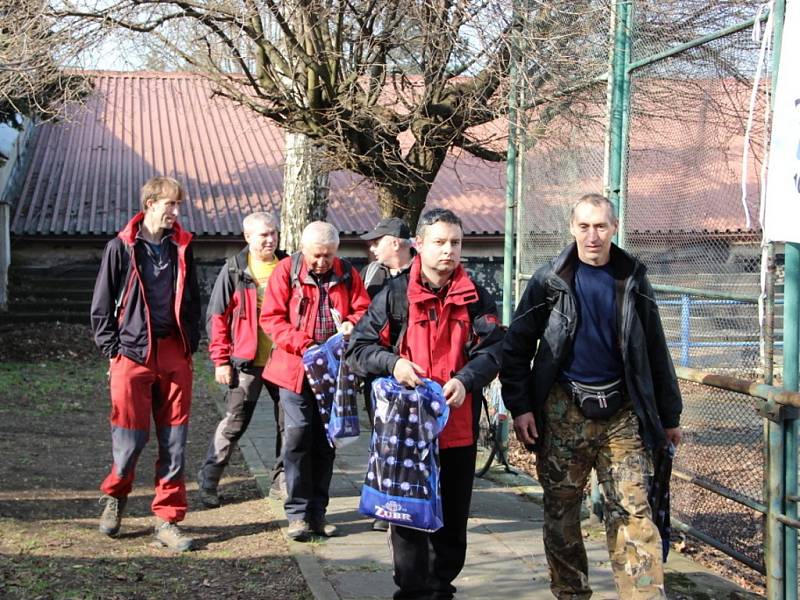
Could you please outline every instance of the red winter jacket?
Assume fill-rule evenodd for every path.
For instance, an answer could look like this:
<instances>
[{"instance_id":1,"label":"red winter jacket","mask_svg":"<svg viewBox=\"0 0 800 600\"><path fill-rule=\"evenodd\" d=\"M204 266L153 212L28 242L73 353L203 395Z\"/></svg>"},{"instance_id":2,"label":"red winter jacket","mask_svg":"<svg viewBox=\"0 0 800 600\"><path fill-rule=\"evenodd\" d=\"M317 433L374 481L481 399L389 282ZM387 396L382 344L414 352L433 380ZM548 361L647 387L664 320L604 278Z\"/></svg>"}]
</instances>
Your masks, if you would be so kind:
<instances>
[{"instance_id":1,"label":"red winter jacket","mask_svg":"<svg viewBox=\"0 0 800 600\"><path fill-rule=\"evenodd\" d=\"M209 355L215 366L230 364L240 367L249 365L256 356L258 340L257 283L252 277L248 266L249 248L246 247L236 255L225 262L216 279L207 310L207 331L209 339ZM278 259L286 258L286 252L278 250L274 253Z\"/></svg>"},{"instance_id":2,"label":"red winter jacket","mask_svg":"<svg viewBox=\"0 0 800 600\"><path fill-rule=\"evenodd\" d=\"M260 325L273 341L273 349L263 374L264 378L279 386L297 393L301 392L305 375L301 360L303 352L314 343L313 334L319 306L319 288L307 270L305 262L301 259L296 285L291 282L292 257L287 257L280 262L270 277L262 305ZM329 292L331 304L345 320L356 324L368 307L370 301L358 271L350 267L351 284L343 280L343 263L338 257L334 259L332 282Z\"/></svg>"},{"instance_id":3,"label":"red winter jacket","mask_svg":"<svg viewBox=\"0 0 800 600\"><path fill-rule=\"evenodd\" d=\"M391 375L398 358L405 358L423 367L426 377L443 384L455 377L463 383L467 393L464 403L451 411L446 425L439 438L441 449L468 446L474 443L482 388L494 378L498 371L503 332L497 318L495 305L488 293L472 281L460 265L454 271L444 298L440 298L422 283L420 258L415 258L408 276L407 288L398 278L393 280L373 300L366 315L354 330L347 351L347 363L358 375ZM395 301L392 294L407 293L408 305L404 331L393 345L392 334L402 328L403 323L397 322L392 305ZM471 317L469 305L474 309Z\"/></svg>"},{"instance_id":4,"label":"red winter jacket","mask_svg":"<svg viewBox=\"0 0 800 600\"><path fill-rule=\"evenodd\" d=\"M106 357L111 358L121 354L141 364L148 362L152 346L152 340L149 311L138 265L144 258L142 243L137 243L137 235L145 215L141 212L134 216L117 236L107 243L95 285L91 307L91 324L96 343ZM201 313L199 288L191 244L192 234L184 229L176 222L172 227L170 248L173 263L174 303L175 318L187 356L196 351L199 344Z\"/></svg>"}]
</instances>

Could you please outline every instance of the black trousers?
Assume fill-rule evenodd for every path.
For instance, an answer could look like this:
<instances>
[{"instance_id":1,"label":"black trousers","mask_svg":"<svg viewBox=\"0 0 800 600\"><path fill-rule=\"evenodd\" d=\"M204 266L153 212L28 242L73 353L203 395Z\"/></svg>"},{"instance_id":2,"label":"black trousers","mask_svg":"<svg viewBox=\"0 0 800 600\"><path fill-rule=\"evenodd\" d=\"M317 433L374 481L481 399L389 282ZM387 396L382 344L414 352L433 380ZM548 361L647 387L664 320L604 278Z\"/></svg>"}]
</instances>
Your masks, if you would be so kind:
<instances>
[{"instance_id":1,"label":"black trousers","mask_svg":"<svg viewBox=\"0 0 800 600\"><path fill-rule=\"evenodd\" d=\"M283 461L287 492L287 497L284 502L284 508L288 520L319 521L324 518L329 501L329 491L333 470L335 451L329 444L314 394L306 381L300 394L284 388L279 388L280 403L284 411L285 426L283 442Z\"/></svg>"},{"instance_id":2,"label":"black trousers","mask_svg":"<svg viewBox=\"0 0 800 600\"><path fill-rule=\"evenodd\" d=\"M394 595L395 600L415 599L442 600L453 598L456 590L452 583L464 566L467 544L467 527L475 469L476 447L472 446L440 450L440 478L444 526L432 534L392 524L390 531L390 540L394 569L394 582L399 588Z\"/></svg>"}]
</instances>

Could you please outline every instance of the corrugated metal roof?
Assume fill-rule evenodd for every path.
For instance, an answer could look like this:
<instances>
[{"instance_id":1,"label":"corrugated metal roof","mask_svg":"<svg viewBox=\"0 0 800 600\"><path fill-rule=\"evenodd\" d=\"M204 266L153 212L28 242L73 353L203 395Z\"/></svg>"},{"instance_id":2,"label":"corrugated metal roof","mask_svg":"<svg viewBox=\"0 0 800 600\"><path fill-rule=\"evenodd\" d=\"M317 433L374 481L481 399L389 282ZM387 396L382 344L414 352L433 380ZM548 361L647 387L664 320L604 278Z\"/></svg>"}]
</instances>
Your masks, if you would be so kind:
<instances>
[{"instance_id":1,"label":"corrugated metal roof","mask_svg":"<svg viewBox=\"0 0 800 600\"><path fill-rule=\"evenodd\" d=\"M184 184L188 195L180 221L198 235L239 235L243 216L257 209L280 213L284 154L283 131L267 118L255 118L249 110L212 95L209 82L187 73L99 72L93 75L94 91L83 106L71 112L66 121L42 124L31 142L32 154L16 206L11 231L18 235L114 235L139 209L138 190L149 177L159 174L173 176ZM427 208L443 206L453 210L463 218L466 234L501 234L504 227L505 164L488 163L468 155L452 154L442 168L429 195ZM330 176L329 220L345 234L360 234L372 228L379 217L374 188L354 173L336 172Z\"/></svg>"}]
</instances>

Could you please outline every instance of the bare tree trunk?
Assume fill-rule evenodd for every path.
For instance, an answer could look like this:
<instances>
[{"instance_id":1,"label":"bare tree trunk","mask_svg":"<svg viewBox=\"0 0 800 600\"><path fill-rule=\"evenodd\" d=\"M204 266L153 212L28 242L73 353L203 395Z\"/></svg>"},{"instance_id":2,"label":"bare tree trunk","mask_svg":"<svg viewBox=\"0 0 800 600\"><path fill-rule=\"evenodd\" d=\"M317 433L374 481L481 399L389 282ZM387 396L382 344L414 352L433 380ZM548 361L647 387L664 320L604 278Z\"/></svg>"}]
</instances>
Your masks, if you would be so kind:
<instances>
[{"instance_id":1,"label":"bare tree trunk","mask_svg":"<svg viewBox=\"0 0 800 600\"><path fill-rule=\"evenodd\" d=\"M325 220L327 216L328 194L328 172L321 166L320 153L305 135L287 132L285 134L285 163L283 185L283 198L281 210L281 236L283 249L290 253L299 249L302 230L310 221Z\"/></svg>"},{"instance_id":2,"label":"bare tree trunk","mask_svg":"<svg viewBox=\"0 0 800 600\"><path fill-rule=\"evenodd\" d=\"M401 188L394 186L379 186L377 192L378 202L382 217L399 217L405 220L413 232L421 213L424 209L430 186L421 185L414 188Z\"/></svg>"}]
</instances>

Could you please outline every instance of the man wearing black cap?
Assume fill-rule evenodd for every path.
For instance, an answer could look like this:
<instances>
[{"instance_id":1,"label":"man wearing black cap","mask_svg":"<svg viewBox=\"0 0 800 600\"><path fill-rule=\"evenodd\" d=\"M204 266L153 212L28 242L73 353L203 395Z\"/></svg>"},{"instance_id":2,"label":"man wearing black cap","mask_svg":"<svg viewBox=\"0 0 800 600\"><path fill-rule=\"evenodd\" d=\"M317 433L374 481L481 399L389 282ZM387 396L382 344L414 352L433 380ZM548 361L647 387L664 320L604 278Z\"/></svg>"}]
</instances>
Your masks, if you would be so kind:
<instances>
[{"instance_id":1,"label":"man wearing black cap","mask_svg":"<svg viewBox=\"0 0 800 600\"><path fill-rule=\"evenodd\" d=\"M380 220L375 228L360 237L370 243L369 249L376 259L365 267L360 274L371 300L391 279L410 270L416 252L412 245L410 228L403 220L397 217L392 217ZM371 390L374 377L366 377L364 381L364 393L365 405L371 424L374 418ZM388 522L375 520L372 526L375 531L388 531Z\"/></svg>"},{"instance_id":2,"label":"man wearing black cap","mask_svg":"<svg viewBox=\"0 0 800 600\"><path fill-rule=\"evenodd\" d=\"M411 244L411 233L407 224L401 219L396 216L380 220L373 230L361 236L363 240L370 241L370 252L375 256L376 260L368 264L361 273L362 278L370 298L374 297L384 286L388 280L408 270L416 253Z\"/></svg>"}]
</instances>

